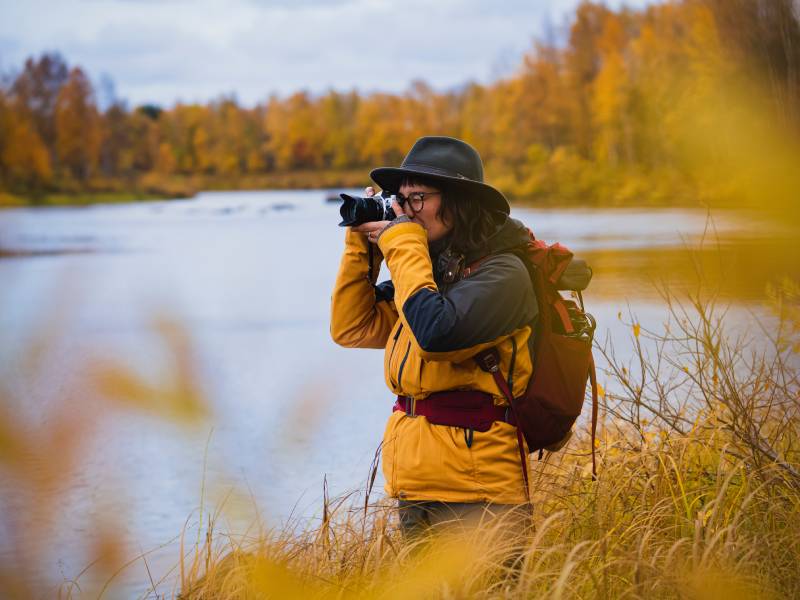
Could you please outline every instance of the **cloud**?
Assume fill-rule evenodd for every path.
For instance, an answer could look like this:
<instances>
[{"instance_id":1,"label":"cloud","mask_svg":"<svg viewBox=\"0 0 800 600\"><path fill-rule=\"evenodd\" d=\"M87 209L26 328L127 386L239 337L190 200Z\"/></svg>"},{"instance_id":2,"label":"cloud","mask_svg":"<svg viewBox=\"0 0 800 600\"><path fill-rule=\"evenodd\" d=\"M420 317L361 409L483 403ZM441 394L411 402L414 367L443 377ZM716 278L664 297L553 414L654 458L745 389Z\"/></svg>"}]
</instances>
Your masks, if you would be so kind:
<instances>
[{"instance_id":1,"label":"cloud","mask_svg":"<svg viewBox=\"0 0 800 600\"><path fill-rule=\"evenodd\" d=\"M301 88L319 92L329 88L398 91L406 89L413 79L423 79L438 89L453 87L471 79L486 82L513 69L547 22L561 22L579 0L485 2L481 0L327 0L193 0L112 0L54 1L32 0L7 4L0 28L0 56L3 68L21 66L27 56L58 49L71 64L81 64L94 78L105 72L114 79L119 96L135 103L156 102L167 105L178 99L203 101L233 91L248 105L265 99L272 91L286 94Z\"/></svg>"},{"instance_id":2,"label":"cloud","mask_svg":"<svg viewBox=\"0 0 800 600\"><path fill-rule=\"evenodd\" d=\"M284 8L292 10L304 10L310 8L333 8L340 7L344 5L358 3L359 0L246 0L260 8Z\"/></svg>"}]
</instances>

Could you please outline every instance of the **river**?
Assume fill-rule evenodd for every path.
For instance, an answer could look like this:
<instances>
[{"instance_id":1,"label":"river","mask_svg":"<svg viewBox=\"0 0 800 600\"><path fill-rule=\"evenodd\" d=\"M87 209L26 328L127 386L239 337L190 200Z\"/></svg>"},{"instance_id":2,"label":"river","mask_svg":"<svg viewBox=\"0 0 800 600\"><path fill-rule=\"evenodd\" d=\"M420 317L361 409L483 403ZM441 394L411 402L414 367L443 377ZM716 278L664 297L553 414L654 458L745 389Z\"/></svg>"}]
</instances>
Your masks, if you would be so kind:
<instances>
[{"instance_id":1,"label":"river","mask_svg":"<svg viewBox=\"0 0 800 600\"><path fill-rule=\"evenodd\" d=\"M42 448L53 434L52 455L22 456L22 470L0 470L0 557L5 568L19 569L31 580L55 583L75 578L97 555L98 540L109 531L126 542L119 551L121 560L152 549L147 562L155 576L165 575L179 560L177 537L188 521L187 539L194 540L201 501L206 515L227 497L216 531L240 531L258 515L272 527L320 514L324 477L332 496L363 487L392 402L383 384L381 351L339 349L328 336L329 299L343 242L336 204L325 203L325 191L204 192L193 199L77 208L11 209L0 211L0 388L6 424ZM699 209L539 209L518 207L512 211L542 239L562 242L594 266L595 278L584 298L599 322L599 335L624 340L628 334L627 315L654 327L666 319L666 307L656 288L665 282L676 290L692 289L699 268L745 321L761 308L767 283L800 275L794 234L753 214L726 212L709 217ZM188 337L187 355L197 367L196 378L211 415L189 423L154 416L134 407L97 412L96 404L80 402L86 375L99 360L115 359L151 381L165 375L172 359L153 319L167 319ZM55 417L65 405L86 426L80 452L73 458L60 456ZM145 595L149 579L142 561L137 561L112 583L119 596ZM101 587L105 577L96 566L78 579L84 591ZM31 473L48 473L51 461L58 474L44 483L20 483ZM169 577L157 591L171 592Z\"/></svg>"}]
</instances>

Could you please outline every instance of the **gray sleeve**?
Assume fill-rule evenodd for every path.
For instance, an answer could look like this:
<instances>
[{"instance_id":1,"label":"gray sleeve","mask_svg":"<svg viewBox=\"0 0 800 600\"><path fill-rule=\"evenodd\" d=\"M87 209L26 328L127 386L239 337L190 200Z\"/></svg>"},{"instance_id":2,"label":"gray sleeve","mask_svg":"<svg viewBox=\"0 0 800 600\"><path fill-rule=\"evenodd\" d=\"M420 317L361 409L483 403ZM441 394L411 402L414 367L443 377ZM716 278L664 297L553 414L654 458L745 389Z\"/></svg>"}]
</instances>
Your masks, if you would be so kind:
<instances>
[{"instance_id":1,"label":"gray sleeve","mask_svg":"<svg viewBox=\"0 0 800 600\"><path fill-rule=\"evenodd\" d=\"M463 349L497 339L532 321L539 313L529 273L519 257L508 253L487 258L471 276L456 283L444 294L425 288L418 291L405 302L402 311L415 337L423 350L430 352L445 352Z\"/></svg>"}]
</instances>

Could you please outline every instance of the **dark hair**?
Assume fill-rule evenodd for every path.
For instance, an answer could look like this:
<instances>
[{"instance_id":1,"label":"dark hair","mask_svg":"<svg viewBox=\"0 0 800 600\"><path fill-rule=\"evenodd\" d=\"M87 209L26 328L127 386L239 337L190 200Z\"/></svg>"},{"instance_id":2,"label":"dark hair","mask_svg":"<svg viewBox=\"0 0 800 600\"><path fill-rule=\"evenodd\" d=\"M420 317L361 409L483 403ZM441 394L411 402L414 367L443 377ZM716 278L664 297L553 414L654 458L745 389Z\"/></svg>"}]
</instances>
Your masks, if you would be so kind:
<instances>
[{"instance_id":1,"label":"dark hair","mask_svg":"<svg viewBox=\"0 0 800 600\"><path fill-rule=\"evenodd\" d=\"M492 213L486 210L481 204L478 198L463 188L447 184L441 180L419 176L408 176L401 181L400 185L425 185L441 191L441 203L436 215L447 225L452 225L450 236L450 246L455 251L466 254L483 246L487 239L494 233L496 226Z\"/></svg>"}]
</instances>

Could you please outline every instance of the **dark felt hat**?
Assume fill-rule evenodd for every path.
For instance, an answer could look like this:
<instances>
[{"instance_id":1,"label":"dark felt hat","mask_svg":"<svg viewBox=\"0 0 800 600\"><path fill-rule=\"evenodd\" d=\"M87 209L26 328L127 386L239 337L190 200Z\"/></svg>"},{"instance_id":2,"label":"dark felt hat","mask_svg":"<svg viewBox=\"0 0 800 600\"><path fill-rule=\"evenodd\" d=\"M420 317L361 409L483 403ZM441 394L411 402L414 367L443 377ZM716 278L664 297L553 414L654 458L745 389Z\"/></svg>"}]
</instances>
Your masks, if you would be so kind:
<instances>
[{"instance_id":1,"label":"dark felt hat","mask_svg":"<svg viewBox=\"0 0 800 600\"><path fill-rule=\"evenodd\" d=\"M484 182L483 165L478 153L472 146L455 138L439 136L426 136L417 140L400 167L383 167L374 169L369 176L383 189L393 193L397 192L403 179L415 175L442 182L449 189L462 190L478 197L488 210L509 214L510 210L509 204L503 194Z\"/></svg>"}]
</instances>

